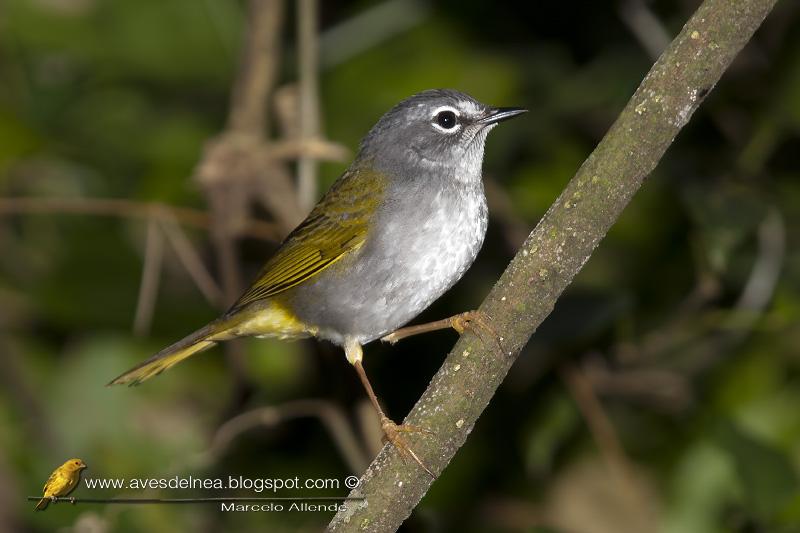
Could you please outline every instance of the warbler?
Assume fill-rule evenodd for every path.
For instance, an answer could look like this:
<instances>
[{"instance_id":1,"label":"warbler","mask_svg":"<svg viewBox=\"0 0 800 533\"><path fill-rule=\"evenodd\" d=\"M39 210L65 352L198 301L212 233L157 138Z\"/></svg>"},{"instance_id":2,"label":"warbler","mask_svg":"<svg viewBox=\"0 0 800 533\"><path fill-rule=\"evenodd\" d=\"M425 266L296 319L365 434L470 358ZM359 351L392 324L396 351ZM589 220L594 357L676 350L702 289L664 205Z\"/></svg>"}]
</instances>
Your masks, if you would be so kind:
<instances>
[{"instance_id":1,"label":"warbler","mask_svg":"<svg viewBox=\"0 0 800 533\"><path fill-rule=\"evenodd\" d=\"M498 108L485 105L466 94L453 90L440 89L423 91L404 100L383 115L362 140L356 158L311 211L307 218L288 235L252 284L224 315L114 379L110 384L137 384L222 341L247 336L291 339L312 336L343 346L347 360L354 366L378 414L386 439L429 471L399 434L416 428L396 425L384 414L362 366L362 345L380 338L390 342L421 332L452 327L461 333L465 328L486 322L474 312L419 326L397 330L424 310L462 277L474 261L486 234L488 215L482 179L482 166L486 136L497 123L525 112L523 108Z\"/></svg>"},{"instance_id":2,"label":"warbler","mask_svg":"<svg viewBox=\"0 0 800 533\"><path fill-rule=\"evenodd\" d=\"M50 501L55 501L56 498L68 495L77 485L80 479L81 471L86 468L86 464L80 459L74 458L67 461L53 471L46 482L44 486L42 499L38 502L35 508L37 510L44 510Z\"/></svg>"}]
</instances>

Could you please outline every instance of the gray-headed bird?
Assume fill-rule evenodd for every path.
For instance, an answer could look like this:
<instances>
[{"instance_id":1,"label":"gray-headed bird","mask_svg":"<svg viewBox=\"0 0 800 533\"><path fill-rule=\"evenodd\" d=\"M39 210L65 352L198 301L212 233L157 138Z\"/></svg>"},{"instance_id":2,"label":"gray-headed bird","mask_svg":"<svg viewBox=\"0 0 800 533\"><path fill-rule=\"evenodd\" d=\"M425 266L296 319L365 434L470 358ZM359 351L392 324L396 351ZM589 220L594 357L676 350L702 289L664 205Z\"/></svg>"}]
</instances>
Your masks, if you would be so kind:
<instances>
[{"instance_id":1,"label":"gray-headed bird","mask_svg":"<svg viewBox=\"0 0 800 533\"><path fill-rule=\"evenodd\" d=\"M137 384L220 342L245 336L291 339L312 336L340 345L359 376L380 418L386 439L433 475L404 441L400 433L416 428L396 425L383 412L362 366L362 346L378 338L391 342L416 333L452 327L462 333L465 327L487 325L484 317L470 312L433 323L398 330L430 305L461 278L473 262L484 240L488 218L482 178L482 164L487 133L498 123L526 111L519 108L494 108L454 90L427 90L402 101L384 115L363 139L355 160L266 263L255 282L224 315L113 380L110 384Z\"/></svg>"}]
</instances>

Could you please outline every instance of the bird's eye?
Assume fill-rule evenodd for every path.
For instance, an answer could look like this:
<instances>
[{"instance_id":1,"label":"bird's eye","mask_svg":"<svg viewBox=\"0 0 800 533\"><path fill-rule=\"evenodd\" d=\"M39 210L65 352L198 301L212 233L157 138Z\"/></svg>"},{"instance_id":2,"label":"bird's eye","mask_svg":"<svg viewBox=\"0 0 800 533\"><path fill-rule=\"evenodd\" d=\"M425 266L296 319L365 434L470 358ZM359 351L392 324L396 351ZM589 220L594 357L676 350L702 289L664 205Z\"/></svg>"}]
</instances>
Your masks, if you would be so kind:
<instances>
[{"instance_id":1,"label":"bird's eye","mask_svg":"<svg viewBox=\"0 0 800 533\"><path fill-rule=\"evenodd\" d=\"M435 118L437 124L442 128L446 130L452 129L456 126L457 120L456 114L452 111L446 110L437 114Z\"/></svg>"}]
</instances>

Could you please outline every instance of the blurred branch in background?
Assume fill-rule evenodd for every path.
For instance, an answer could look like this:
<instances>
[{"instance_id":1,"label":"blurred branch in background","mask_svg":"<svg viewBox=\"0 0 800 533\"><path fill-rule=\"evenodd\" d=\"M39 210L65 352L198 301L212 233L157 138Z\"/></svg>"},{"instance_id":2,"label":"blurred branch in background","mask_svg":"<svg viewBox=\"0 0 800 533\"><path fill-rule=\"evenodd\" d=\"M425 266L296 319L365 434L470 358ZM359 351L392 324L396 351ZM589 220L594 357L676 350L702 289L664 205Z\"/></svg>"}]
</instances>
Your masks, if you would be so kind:
<instances>
[{"instance_id":1,"label":"blurred branch in background","mask_svg":"<svg viewBox=\"0 0 800 533\"><path fill-rule=\"evenodd\" d=\"M0 215L27 214L62 214L108 216L127 218L145 218L148 224L141 282L133 329L137 336L145 335L149 330L155 305L163 253L163 236L167 237L179 260L206 299L213 305L219 306L223 303L222 293L178 222L189 224L208 229L212 226L208 213L188 208L182 208L153 202L147 203L121 199L95 198L46 198L14 197L0 199ZM256 220L248 220L244 234L267 240L279 239L277 228L272 224Z\"/></svg>"},{"instance_id":2,"label":"blurred branch in background","mask_svg":"<svg viewBox=\"0 0 800 533\"><path fill-rule=\"evenodd\" d=\"M297 30L299 85L299 136L301 140L312 139L318 136L320 131L319 92L319 59L318 42L319 0L298 0ZM317 191L317 162L311 157L303 156L298 160L297 175L298 198L300 206L304 212L310 211L316 201Z\"/></svg>"},{"instance_id":3,"label":"blurred branch in background","mask_svg":"<svg viewBox=\"0 0 800 533\"><path fill-rule=\"evenodd\" d=\"M593 390L599 395L643 404L655 410L674 413L682 411L691 405L695 397L692 381L734 353L736 347L746 340L761 320L774 294L785 257L786 238L784 223L777 209L769 208L757 229L757 253L749 275L732 309L709 307L711 297L716 296L716 291L704 287L709 284L703 278L672 315L671 319L641 336L639 342L622 342L611 348L609 356L604 357L596 351L586 354L581 360L582 371Z\"/></svg>"},{"instance_id":4,"label":"blurred branch in background","mask_svg":"<svg viewBox=\"0 0 800 533\"><path fill-rule=\"evenodd\" d=\"M431 430L432 434L410 439L409 444L432 471L441 472L459 450L533 331L550 313L556 301L584 264L697 108L772 9L777 0L744 0L735 4L724 0L706 0L648 73L614 124L536 227L479 309L491 317L508 354L500 357L492 346L485 346L473 335L463 335L404 422ZM404 461L396 449L385 447L364 475L360 487L351 494L365 497L364 502L347 502L328 526L331 531L393 531L400 527L434 481L413 463Z\"/></svg>"},{"instance_id":5,"label":"blurred branch in background","mask_svg":"<svg viewBox=\"0 0 800 533\"><path fill-rule=\"evenodd\" d=\"M242 413L230 419L221 425L214 435L209 449L191 460L194 467L216 463L228 449L235 439L242 434L255 428L271 429L287 421L299 418L317 418L328 432L334 444L351 472L356 473L362 472L368 466L368 458L345 414L339 406L326 400L307 399L297 400L274 406L266 406Z\"/></svg>"},{"instance_id":6,"label":"blurred branch in background","mask_svg":"<svg viewBox=\"0 0 800 533\"><path fill-rule=\"evenodd\" d=\"M163 262L164 242L168 243L204 297L214 306L224 308L240 294L241 284L236 247L239 237L250 237L279 241L301 220L316 198L316 165L318 160L342 161L349 156L349 149L319 137L318 14L317 0L305 0L298 4L299 90L288 84L286 94L300 94L287 106L275 106L281 120L283 138L269 139L268 110L273 99L282 52L281 42L285 18L283 0L250 0L247 18L247 26L238 74L233 86L226 129L207 145L193 177L205 191L211 213L158 203L108 198L0 198L0 215L27 214L72 214L146 219L147 223L141 279L133 329L136 335L144 335L149 331L155 307ZM218 285L179 223L209 229L216 251L217 265L222 284ZM240 361L241 344L227 342L224 347L238 384L233 396L240 397L247 385ZM250 211L253 204L261 204L275 222L266 222L251 218ZM299 160L297 186L292 177L289 164L293 160Z\"/></svg>"},{"instance_id":7,"label":"blurred branch in background","mask_svg":"<svg viewBox=\"0 0 800 533\"><path fill-rule=\"evenodd\" d=\"M623 0L618 7L621 18L652 59L656 60L663 52L669 44L671 39L669 34L656 16L650 9L645 0Z\"/></svg>"},{"instance_id":8,"label":"blurred branch in background","mask_svg":"<svg viewBox=\"0 0 800 533\"><path fill-rule=\"evenodd\" d=\"M133 200L117 198L57 198L35 197L0 197L0 215L64 214L120 217L125 218L140 218L149 219L153 217L163 220L170 218L184 224L208 230L212 228L212 219L208 212L190 208L174 206L156 202L141 202ZM250 218L245 221L242 234L246 236L264 240L277 241L282 237L280 229L276 224Z\"/></svg>"},{"instance_id":9,"label":"blurred branch in background","mask_svg":"<svg viewBox=\"0 0 800 533\"><path fill-rule=\"evenodd\" d=\"M568 362L561 365L560 373L578 407L581 412L606 463L617 489L624 495L631 507L640 507L647 502L640 500L636 487L633 481L633 469L612 423L596 395L591 383L581 369Z\"/></svg>"},{"instance_id":10,"label":"blurred branch in background","mask_svg":"<svg viewBox=\"0 0 800 533\"><path fill-rule=\"evenodd\" d=\"M281 56L281 41L284 22L284 2L280 0L251 0L249 4L245 42L240 58L240 68L234 84L226 129L207 145L194 177L204 190L214 218L213 240L216 249L225 305L230 305L243 289L237 255L236 244L251 206L258 203L262 204L286 234L304 218L309 199L299 197L289 169L268 140L269 124L267 111L274 95ZM299 17L303 32L298 38L302 44L301 93L302 98L300 115L301 135L298 145L302 172L300 182L301 194L315 196L315 188L307 181L317 179L312 154L302 149L304 141L313 140L312 146L321 146L314 138L319 122L317 106L314 44L315 22L306 20L308 16L315 16L314 5L300 8L310 10ZM241 362L242 346L240 342L225 343L225 352L241 389L247 381ZM336 158L344 151L339 149Z\"/></svg>"},{"instance_id":11,"label":"blurred branch in background","mask_svg":"<svg viewBox=\"0 0 800 533\"><path fill-rule=\"evenodd\" d=\"M223 294L221 289L213 278L187 236L176 220L168 214L161 222L161 227L170 243L175 251L178 258L209 303L219 307L223 301Z\"/></svg>"},{"instance_id":12,"label":"blurred branch in background","mask_svg":"<svg viewBox=\"0 0 800 533\"><path fill-rule=\"evenodd\" d=\"M319 41L320 60L322 68L327 69L344 62L361 53L419 24L432 13L428 2L416 0L388 0L374 5L323 33Z\"/></svg>"},{"instance_id":13,"label":"blurred branch in background","mask_svg":"<svg viewBox=\"0 0 800 533\"><path fill-rule=\"evenodd\" d=\"M212 236L217 252L217 260L226 305L230 305L241 291L241 284L236 245L243 219L248 215L258 181L271 182L274 195L286 209L278 208L272 211L278 224L286 231L296 222L297 203L287 174L268 167L262 168L256 157L264 140L267 126L267 103L274 85L279 62L284 9L282 0L250 0L247 18L249 22L241 55L239 71L233 88L226 130L208 143L196 170L194 178L205 191L214 221ZM244 379L238 361L239 343L231 343L232 348L226 348L226 353L239 379Z\"/></svg>"},{"instance_id":14,"label":"blurred branch in background","mask_svg":"<svg viewBox=\"0 0 800 533\"><path fill-rule=\"evenodd\" d=\"M749 276L731 312L722 314L719 320L712 321L715 325L706 337L697 340L690 351L682 357L691 372L697 373L710 367L731 352L734 347L744 341L750 334L765 311L774 293L784 261L786 245L785 226L780 212L771 207L757 229L757 254Z\"/></svg>"},{"instance_id":15,"label":"blurred branch in background","mask_svg":"<svg viewBox=\"0 0 800 533\"><path fill-rule=\"evenodd\" d=\"M164 238L157 221L151 217L147 225L147 230L144 255L144 262L139 289L138 298L134 321L133 331L136 336L145 336L149 331L155 306L160 281L163 258Z\"/></svg>"},{"instance_id":16,"label":"blurred branch in background","mask_svg":"<svg viewBox=\"0 0 800 533\"><path fill-rule=\"evenodd\" d=\"M763 314L772 298L784 263L786 250L786 231L783 217L778 209L773 207L768 210L757 231L758 252L747 282L735 305L735 314L729 318L723 328L735 331L750 331L758 318Z\"/></svg>"},{"instance_id":17,"label":"blurred branch in background","mask_svg":"<svg viewBox=\"0 0 800 533\"><path fill-rule=\"evenodd\" d=\"M281 38L284 19L284 3L280 0L251 0L249 4L248 25L237 78L234 84L226 129L208 143L195 172L195 179L205 190L215 221L214 239L217 249L226 302L230 304L239 295L241 287L235 249L235 244L252 205L260 203L274 219L285 235L304 218L308 208L302 206L285 159L294 158L304 161L305 177L299 180L302 194L314 196L315 186L306 182L315 176L315 160L342 160L349 152L341 146L318 138L319 114L315 51L316 21L306 19L316 13L313 5L300 14L303 35L297 36L301 44L301 88L300 109L286 120L300 125L298 137L272 141L268 136L270 129L268 109L276 94L276 82L281 56Z\"/></svg>"}]
</instances>

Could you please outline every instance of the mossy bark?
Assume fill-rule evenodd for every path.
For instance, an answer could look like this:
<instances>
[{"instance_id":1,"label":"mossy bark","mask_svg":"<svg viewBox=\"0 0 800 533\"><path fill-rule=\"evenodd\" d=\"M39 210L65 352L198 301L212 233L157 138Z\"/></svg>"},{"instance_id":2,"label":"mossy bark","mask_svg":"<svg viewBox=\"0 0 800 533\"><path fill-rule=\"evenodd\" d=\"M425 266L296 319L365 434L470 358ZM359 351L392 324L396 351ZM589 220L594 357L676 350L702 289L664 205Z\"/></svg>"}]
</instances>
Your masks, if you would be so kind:
<instances>
[{"instance_id":1,"label":"mossy bark","mask_svg":"<svg viewBox=\"0 0 800 533\"><path fill-rule=\"evenodd\" d=\"M462 445L530 336L553 309L555 302L587 260L674 139L778 0L706 0L648 73L619 117L530 235L481 306L501 338L504 354L490 343L485 346L476 335L466 334L459 340L405 422L432 430L433 435L411 434L408 442L426 465L440 474ZM392 447L385 447L364 474L360 487L350 495L366 497L363 501L348 501L328 526L331 531L394 531L403 523L434 481L412 461L404 459Z\"/></svg>"}]
</instances>

